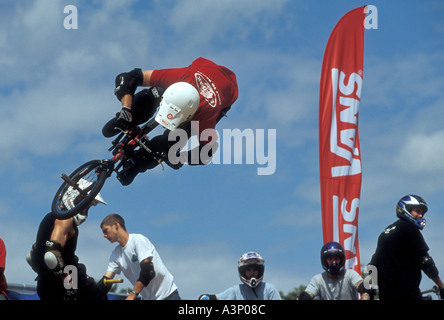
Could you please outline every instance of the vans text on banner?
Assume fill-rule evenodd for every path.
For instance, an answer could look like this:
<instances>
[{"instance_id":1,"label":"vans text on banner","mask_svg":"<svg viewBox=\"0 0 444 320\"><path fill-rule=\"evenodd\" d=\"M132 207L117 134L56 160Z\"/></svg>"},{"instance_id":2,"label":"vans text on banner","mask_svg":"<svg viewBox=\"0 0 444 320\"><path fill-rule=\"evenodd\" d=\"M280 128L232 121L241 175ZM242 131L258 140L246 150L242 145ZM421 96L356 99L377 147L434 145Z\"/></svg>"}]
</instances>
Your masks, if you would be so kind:
<instances>
[{"instance_id":1,"label":"vans text on banner","mask_svg":"<svg viewBox=\"0 0 444 320\"><path fill-rule=\"evenodd\" d=\"M328 41L324 55L321 73L319 108L319 145L321 198L323 233L323 242L334 241L341 243L346 251L346 268L354 269L361 274L360 267L358 233L358 218L360 199L362 172L358 130L358 115L363 79L364 27L364 22L367 7L363 6L350 11L342 17L333 30Z\"/></svg>"}]
</instances>

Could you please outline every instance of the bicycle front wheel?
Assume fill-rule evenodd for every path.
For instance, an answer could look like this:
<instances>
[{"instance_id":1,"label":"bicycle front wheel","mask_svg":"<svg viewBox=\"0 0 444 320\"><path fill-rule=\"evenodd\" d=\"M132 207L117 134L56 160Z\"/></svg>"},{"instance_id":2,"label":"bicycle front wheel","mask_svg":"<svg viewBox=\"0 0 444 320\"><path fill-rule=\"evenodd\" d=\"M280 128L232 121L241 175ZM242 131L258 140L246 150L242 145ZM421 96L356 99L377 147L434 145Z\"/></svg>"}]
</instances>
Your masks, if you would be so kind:
<instances>
[{"instance_id":1,"label":"bicycle front wheel","mask_svg":"<svg viewBox=\"0 0 444 320\"><path fill-rule=\"evenodd\" d=\"M53 213L57 216L58 219L67 219L72 217L86 208L94 201L104 184L104 183L108 176L106 168L105 168L102 160L92 160L82 165L71 173L69 176L62 174L62 178L64 181L58 190L53 200L51 208Z\"/></svg>"}]
</instances>

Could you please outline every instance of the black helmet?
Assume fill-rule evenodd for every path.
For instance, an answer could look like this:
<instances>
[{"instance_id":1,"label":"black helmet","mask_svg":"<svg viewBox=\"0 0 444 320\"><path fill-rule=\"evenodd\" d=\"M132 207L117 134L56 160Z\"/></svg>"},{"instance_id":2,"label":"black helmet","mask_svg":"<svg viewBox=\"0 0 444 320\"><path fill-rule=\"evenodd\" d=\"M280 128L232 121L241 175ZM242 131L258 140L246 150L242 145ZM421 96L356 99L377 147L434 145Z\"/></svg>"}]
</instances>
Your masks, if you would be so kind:
<instances>
[{"instance_id":1,"label":"black helmet","mask_svg":"<svg viewBox=\"0 0 444 320\"><path fill-rule=\"evenodd\" d=\"M396 209L396 214L398 218L406 220L415 224L419 229L423 229L425 226L426 220L422 218L418 219L411 214L412 209L416 207L421 208L424 215L428 210L427 204L423 198L417 195L411 195L407 195L400 199L397 204Z\"/></svg>"},{"instance_id":2,"label":"black helmet","mask_svg":"<svg viewBox=\"0 0 444 320\"><path fill-rule=\"evenodd\" d=\"M340 273L344 270L345 266L346 258L345 251L341 244L337 242L327 242L322 248L320 253L321 261L322 266L325 271L331 274L336 275ZM329 266L326 259L330 256L339 256L341 260L339 265L335 264Z\"/></svg>"}]
</instances>

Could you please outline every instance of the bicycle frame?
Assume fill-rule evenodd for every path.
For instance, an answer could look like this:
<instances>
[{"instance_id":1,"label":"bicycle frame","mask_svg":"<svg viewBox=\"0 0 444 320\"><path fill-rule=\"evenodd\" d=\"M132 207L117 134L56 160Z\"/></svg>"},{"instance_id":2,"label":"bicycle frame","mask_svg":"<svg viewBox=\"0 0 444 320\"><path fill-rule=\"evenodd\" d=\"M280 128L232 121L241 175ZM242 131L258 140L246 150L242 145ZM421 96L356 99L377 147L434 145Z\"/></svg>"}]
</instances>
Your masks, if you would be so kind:
<instances>
[{"instance_id":1,"label":"bicycle frame","mask_svg":"<svg viewBox=\"0 0 444 320\"><path fill-rule=\"evenodd\" d=\"M64 181L58 190L53 200L51 207L53 213L60 219L67 219L88 208L102 188L107 178L111 176L113 172L118 172L125 162L133 156L134 150L138 147L142 148L148 153L153 153L144 142L148 141L147 134L157 127L159 123L152 119L142 127L136 126L128 130L123 130L112 142L112 146L107 150L112 152L113 157L103 160L92 160L85 163L68 175L62 173L61 177ZM84 185L86 180L86 186L83 190L80 186L81 179ZM66 201L71 202L67 208ZM157 160L161 165L162 159Z\"/></svg>"},{"instance_id":2,"label":"bicycle frame","mask_svg":"<svg viewBox=\"0 0 444 320\"><path fill-rule=\"evenodd\" d=\"M148 137L145 135L158 126L158 123L153 119L140 128L137 126L131 130L121 130L121 132L116 139L112 141L112 147L109 148L108 151L113 152L113 157L109 161L117 163L127 156L128 150L124 149L130 149L132 151L139 146L149 153L154 152L148 148L142 140L144 139L148 142ZM113 170L117 172L123 164L121 161Z\"/></svg>"}]
</instances>

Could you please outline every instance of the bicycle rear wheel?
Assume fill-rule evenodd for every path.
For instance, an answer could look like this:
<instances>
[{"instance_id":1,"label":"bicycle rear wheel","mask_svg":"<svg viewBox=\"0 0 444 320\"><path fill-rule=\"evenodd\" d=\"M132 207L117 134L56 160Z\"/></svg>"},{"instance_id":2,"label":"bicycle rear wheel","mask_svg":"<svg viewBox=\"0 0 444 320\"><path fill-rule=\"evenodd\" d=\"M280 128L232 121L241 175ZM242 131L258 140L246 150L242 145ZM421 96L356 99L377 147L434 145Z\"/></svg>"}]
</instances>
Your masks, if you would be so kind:
<instances>
[{"instance_id":1,"label":"bicycle rear wheel","mask_svg":"<svg viewBox=\"0 0 444 320\"><path fill-rule=\"evenodd\" d=\"M58 219L67 219L75 215L88 207L100 191L104 184L108 176L106 168L101 160L92 160L82 165L75 170L68 176L62 174L62 178L64 181L58 190L53 200L51 208L53 213L57 216Z\"/></svg>"}]
</instances>

